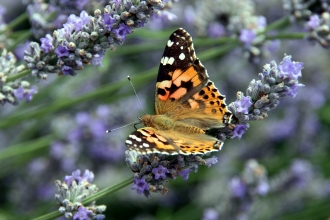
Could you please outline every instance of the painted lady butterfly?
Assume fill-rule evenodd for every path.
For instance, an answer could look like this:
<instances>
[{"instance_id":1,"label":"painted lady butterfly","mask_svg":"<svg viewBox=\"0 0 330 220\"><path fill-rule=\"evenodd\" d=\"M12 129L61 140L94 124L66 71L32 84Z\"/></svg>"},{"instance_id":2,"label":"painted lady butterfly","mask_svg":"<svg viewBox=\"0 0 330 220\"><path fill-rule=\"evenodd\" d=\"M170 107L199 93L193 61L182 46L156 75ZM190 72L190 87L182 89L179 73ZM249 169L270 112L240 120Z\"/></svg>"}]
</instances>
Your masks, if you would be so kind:
<instances>
[{"instance_id":1,"label":"painted lady butterfly","mask_svg":"<svg viewBox=\"0 0 330 220\"><path fill-rule=\"evenodd\" d=\"M232 114L227 108L225 101L225 96L221 95L212 81L210 81L206 70L195 54L191 37L184 29L180 28L171 34L166 46L161 60L157 79L155 97L155 115L145 115L140 118L145 127L139 129L132 133L127 139L125 143L129 149L141 154L157 153L173 155L179 154L188 155L204 154L208 152L220 150L224 142L204 133L211 128L218 128L223 127L231 121Z\"/></svg>"}]
</instances>

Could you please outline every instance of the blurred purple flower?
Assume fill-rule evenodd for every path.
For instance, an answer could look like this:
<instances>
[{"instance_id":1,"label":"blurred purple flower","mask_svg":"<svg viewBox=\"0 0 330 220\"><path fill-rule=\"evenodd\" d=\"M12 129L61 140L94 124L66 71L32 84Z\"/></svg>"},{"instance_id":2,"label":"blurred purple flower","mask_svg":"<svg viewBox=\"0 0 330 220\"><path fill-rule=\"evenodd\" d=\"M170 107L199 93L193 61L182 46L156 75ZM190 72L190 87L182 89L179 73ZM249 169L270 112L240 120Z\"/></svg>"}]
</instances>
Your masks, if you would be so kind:
<instances>
[{"instance_id":1,"label":"blurred purple flower","mask_svg":"<svg viewBox=\"0 0 330 220\"><path fill-rule=\"evenodd\" d=\"M65 75L69 75L74 76L75 74L75 73L72 68L72 67L64 65L62 68L62 73Z\"/></svg>"},{"instance_id":2,"label":"blurred purple flower","mask_svg":"<svg viewBox=\"0 0 330 220\"><path fill-rule=\"evenodd\" d=\"M96 112L97 116L101 118L101 119L109 117L109 116L111 112L109 106L105 105L101 105L97 107Z\"/></svg>"},{"instance_id":3,"label":"blurred purple flower","mask_svg":"<svg viewBox=\"0 0 330 220\"><path fill-rule=\"evenodd\" d=\"M290 88L289 86L289 90L285 92L285 94L294 98L298 93L298 89L299 87L303 87L305 85L301 84L296 84L292 85Z\"/></svg>"},{"instance_id":4,"label":"blurred purple flower","mask_svg":"<svg viewBox=\"0 0 330 220\"><path fill-rule=\"evenodd\" d=\"M179 175L182 176L184 181L188 180L190 172L193 171L189 168L185 169L184 169L180 171Z\"/></svg>"},{"instance_id":5,"label":"blurred purple flower","mask_svg":"<svg viewBox=\"0 0 330 220\"><path fill-rule=\"evenodd\" d=\"M215 156L213 156L210 158L205 159L206 163L206 164L209 168L210 166L215 164L218 163L218 158Z\"/></svg>"},{"instance_id":6,"label":"blurred purple flower","mask_svg":"<svg viewBox=\"0 0 330 220\"><path fill-rule=\"evenodd\" d=\"M239 177L235 177L231 179L229 183L229 188L231 193L233 197L240 198L246 197L245 196L247 192L247 187L245 183Z\"/></svg>"},{"instance_id":7,"label":"blurred purple flower","mask_svg":"<svg viewBox=\"0 0 330 220\"><path fill-rule=\"evenodd\" d=\"M292 176L291 184L293 184L293 187L297 187L302 188L306 187L309 182L312 181L313 177L313 169L311 164L307 161L299 159L295 159L292 163L290 169Z\"/></svg>"},{"instance_id":8,"label":"blurred purple flower","mask_svg":"<svg viewBox=\"0 0 330 220\"><path fill-rule=\"evenodd\" d=\"M267 21L265 17L263 16L258 16L257 21L257 27L261 29L262 29L266 28L267 24Z\"/></svg>"},{"instance_id":9,"label":"blurred purple flower","mask_svg":"<svg viewBox=\"0 0 330 220\"><path fill-rule=\"evenodd\" d=\"M267 194L269 190L269 185L267 181L263 181L262 179L262 181L258 183L256 188L256 192L258 195L263 196Z\"/></svg>"},{"instance_id":10,"label":"blurred purple flower","mask_svg":"<svg viewBox=\"0 0 330 220\"><path fill-rule=\"evenodd\" d=\"M312 30L319 26L320 26L320 19L318 15L311 15L309 19L310 19L307 23L308 28L312 29Z\"/></svg>"},{"instance_id":11,"label":"blurred purple flower","mask_svg":"<svg viewBox=\"0 0 330 220\"><path fill-rule=\"evenodd\" d=\"M30 50L30 46L29 46L31 42L32 41L27 41L25 42L24 42L20 44L16 47L14 51L16 58L20 60L24 60L24 51L26 51Z\"/></svg>"},{"instance_id":12,"label":"blurred purple flower","mask_svg":"<svg viewBox=\"0 0 330 220\"><path fill-rule=\"evenodd\" d=\"M76 123L80 126L84 126L90 123L90 119L91 121L89 114L86 112L78 112L75 117L75 119Z\"/></svg>"},{"instance_id":13,"label":"blurred purple flower","mask_svg":"<svg viewBox=\"0 0 330 220\"><path fill-rule=\"evenodd\" d=\"M241 112L245 114L248 114L249 110L248 112L249 107L252 105L251 97L247 96L243 96L240 100L235 101L235 105L237 109L237 112Z\"/></svg>"},{"instance_id":14,"label":"blurred purple flower","mask_svg":"<svg viewBox=\"0 0 330 220\"><path fill-rule=\"evenodd\" d=\"M149 191L149 187L147 183L146 184L145 180L143 176L140 180L140 178L134 177L133 180L134 180L134 184L131 189L137 191L137 193L141 195L144 191Z\"/></svg>"},{"instance_id":15,"label":"blurred purple flower","mask_svg":"<svg viewBox=\"0 0 330 220\"><path fill-rule=\"evenodd\" d=\"M203 215L202 220L217 220L219 219L219 215L217 211L216 210L212 208L209 208L205 210L204 211Z\"/></svg>"},{"instance_id":16,"label":"blurred purple flower","mask_svg":"<svg viewBox=\"0 0 330 220\"><path fill-rule=\"evenodd\" d=\"M161 165L160 164L157 168L153 168L152 171L152 173L154 173L156 181L157 180L160 178L162 179L166 179L166 173L169 173L168 169L166 168Z\"/></svg>"},{"instance_id":17,"label":"blurred purple flower","mask_svg":"<svg viewBox=\"0 0 330 220\"><path fill-rule=\"evenodd\" d=\"M253 31L255 30L246 29L242 29L240 34L239 39L240 41L247 45L251 43L256 37L257 36L255 32Z\"/></svg>"},{"instance_id":18,"label":"blurred purple flower","mask_svg":"<svg viewBox=\"0 0 330 220\"><path fill-rule=\"evenodd\" d=\"M78 210L73 217L73 220L86 220L91 219L90 217L93 213L93 212L84 207L79 207Z\"/></svg>"},{"instance_id":19,"label":"blurred purple flower","mask_svg":"<svg viewBox=\"0 0 330 220\"><path fill-rule=\"evenodd\" d=\"M13 92L15 97L20 101L24 99L25 97L26 101L26 102L30 102L32 100L33 96L33 95L37 93L37 90L35 86L33 86L29 89L24 89L24 88L20 86L20 87L14 90Z\"/></svg>"},{"instance_id":20,"label":"blurred purple flower","mask_svg":"<svg viewBox=\"0 0 330 220\"><path fill-rule=\"evenodd\" d=\"M78 185L80 184L84 184L85 182L89 182L89 183L93 181L94 177L94 176L93 172L89 171L90 170L85 170L84 174L81 177L81 172L79 169L75 171L73 171L71 176L66 176L64 177L64 181L68 186L72 186L71 185L74 180Z\"/></svg>"},{"instance_id":21,"label":"blurred purple flower","mask_svg":"<svg viewBox=\"0 0 330 220\"><path fill-rule=\"evenodd\" d=\"M106 124L105 126L104 121L98 118L90 120L89 125L89 129L91 133L92 133L94 137L102 137L106 136L106 132L105 134L106 128Z\"/></svg>"},{"instance_id":22,"label":"blurred purple flower","mask_svg":"<svg viewBox=\"0 0 330 220\"><path fill-rule=\"evenodd\" d=\"M104 52L103 51L96 54L94 54L92 60L91 59L91 64L94 66L99 66L103 67L102 62L102 61L104 57Z\"/></svg>"},{"instance_id":23,"label":"blurred purple flower","mask_svg":"<svg viewBox=\"0 0 330 220\"><path fill-rule=\"evenodd\" d=\"M208 36L212 38L217 38L225 35L226 33L226 31L223 25L217 22L212 22L214 23L209 24L208 29Z\"/></svg>"}]
</instances>

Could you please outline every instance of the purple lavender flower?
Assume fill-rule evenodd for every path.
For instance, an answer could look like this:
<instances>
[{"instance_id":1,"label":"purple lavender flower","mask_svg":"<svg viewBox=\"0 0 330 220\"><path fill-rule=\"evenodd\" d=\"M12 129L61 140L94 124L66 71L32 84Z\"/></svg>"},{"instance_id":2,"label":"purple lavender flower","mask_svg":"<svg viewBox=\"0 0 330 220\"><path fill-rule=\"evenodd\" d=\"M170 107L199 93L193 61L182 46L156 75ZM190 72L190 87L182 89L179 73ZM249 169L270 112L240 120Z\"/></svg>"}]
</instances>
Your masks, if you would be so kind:
<instances>
[{"instance_id":1,"label":"purple lavender flower","mask_svg":"<svg viewBox=\"0 0 330 220\"><path fill-rule=\"evenodd\" d=\"M53 39L48 33L46 36L46 38L42 38L40 39L41 43L41 49L43 49L45 53L49 53L53 48L53 47L52 43Z\"/></svg>"},{"instance_id":2,"label":"purple lavender flower","mask_svg":"<svg viewBox=\"0 0 330 220\"><path fill-rule=\"evenodd\" d=\"M251 105L253 104L251 100L251 97L247 96L243 96L240 100L235 101L235 105L237 108L237 112L241 112L245 114L248 114L248 110Z\"/></svg>"},{"instance_id":3,"label":"purple lavender flower","mask_svg":"<svg viewBox=\"0 0 330 220\"><path fill-rule=\"evenodd\" d=\"M189 168L185 169L184 169L180 171L179 175L182 176L184 181L188 180L190 172L193 171Z\"/></svg>"},{"instance_id":4,"label":"purple lavender flower","mask_svg":"<svg viewBox=\"0 0 330 220\"><path fill-rule=\"evenodd\" d=\"M318 15L311 15L308 22L307 23L308 28L313 29L314 29L319 26L320 26L320 19Z\"/></svg>"},{"instance_id":5,"label":"purple lavender flower","mask_svg":"<svg viewBox=\"0 0 330 220\"><path fill-rule=\"evenodd\" d=\"M285 92L285 94L294 98L298 93L298 89L299 87L303 87L305 85L301 84L296 84L292 85L290 88L289 86L289 90Z\"/></svg>"},{"instance_id":6,"label":"purple lavender flower","mask_svg":"<svg viewBox=\"0 0 330 220\"><path fill-rule=\"evenodd\" d=\"M114 30L113 31L117 40L122 43L126 40L126 35L130 33L131 33L131 31L129 27L130 26L128 26L124 24L120 24L119 28L118 28Z\"/></svg>"},{"instance_id":7,"label":"purple lavender flower","mask_svg":"<svg viewBox=\"0 0 330 220\"><path fill-rule=\"evenodd\" d=\"M92 182L94 178L94 176L93 172L89 171L90 170L85 170L84 174L81 177L81 172L78 168L78 170L74 171L71 176L65 176L64 181L69 187L71 185L73 181L76 181L78 185L79 184L86 182Z\"/></svg>"},{"instance_id":8,"label":"purple lavender flower","mask_svg":"<svg viewBox=\"0 0 330 220\"><path fill-rule=\"evenodd\" d=\"M146 184L145 179L143 176L141 179L136 177L134 177L134 184L131 189L137 191L137 193L141 195L145 191L149 191L149 187L147 183Z\"/></svg>"},{"instance_id":9,"label":"purple lavender flower","mask_svg":"<svg viewBox=\"0 0 330 220\"><path fill-rule=\"evenodd\" d=\"M93 212L84 207L79 207L78 210L73 217L74 220L85 220L90 219L91 216Z\"/></svg>"},{"instance_id":10,"label":"purple lavender flower","mask_svg":"<svg viewBox=\"0 0 330 220\"><path fill-rule=\"evenodd\" d=\"M27 40L29 41L26 41L20 44L16 47L14 51L15 55L18 60L23 60L24 58L24 51L29 50L30 48L30 46L29 46L31 42L32 41Z\"/></svg>"},{"instance_id":11,"label":"purple lavender flower","mask_svg":"<svg viewBox=\"0 0 330 220\"><path fill-rule=\"evenodd\" d=\"M226 35L226 31L223 25L217 22L212 22L214 23L209 24L208 29L208 36L210 36L212 38L216 38Z\"/></svg>"},{"instance_id":12,"label":"purple lavender flower","mask_svg":"<svg viewBox=\"0 0 330 220\"><path fill-rule=\"evenodd\" d=\"M242 198L246 195L247 191L247 187L245 183L239 177L235 177L231 179L229 183L229 188L233 196L238 198Z\"/></svg>"},{"instance_id":13,"label":"purple lavender flower","mask_svg":"<svg viewBox=\"0 0 330 220\"><path fill-rule=\"evenodd\" d=\"M215 156L213 156L210 158L205 159L206 163L206 164L209 168L210 166L215 164L218 163L218 158Z\"/></svg>"},{"instance_id":14,"label":"purple lavender flower","mask_svg":"<svg viewBox=\"0 0 330 220\"><path fill-rule=\"evenodd\" d=\"M30 102L32 100L33 96L33 95L37 93L37 90L35 86L33 86L29 89L25 89L22 87L20 87L14 90L14 95L19 101L23 100L24 97L26 100L26 102Z\"/></svg>"},{"instance_id":15,"label":"purple lavender flower","mask_svg":"<svg viewBox=\"0 0 330 220\"><path fill-rule=\"evenodd\" d=\"M157 168L153 168L152 171L152 173L154 173L156 181L157 180L160 178L162 179L166 179L166 173L169 173L168 169L166 168L161 165L160 164Z\"/></svg>"},{"instance_id":16,"label":"purple lavender flower","mask_svg":"<svg viewBox=\"0 0 330 220\"><path fill-rule=\"evenodd\" d=\"M14 90L14 95L17 99L21 101L24 97L24 93L25 91L23 87L20 87Z\"/></svg>"},{"instance_id":17,"label":"purple lavender flower","mask_svg":"<svg viewBox=\"0 0 330 220\"><path fill-rule=\"evenodd\" d=\"M94 176L93 172L89 171L90 170L85 170L84 174L81 176L80 181L92 182L94 178Z\"/></svg>"},{"instance_id":18,"label":"purple lavender flower","mask_svg":"<svg viewBox=\"0 0 330 220\"><path fill-rule=\"evenodd\" d=\"M68 49L67 48L67 47L60 45L55 49L56 56L57 55L59 58L64 57L70 56L68 55L70 54Z\"/></svg>"},{"instance_id":19,"label":"purple lavender flower","mask_svg":"<svg viewBox=\"0 0 330 220\"><path fill-rule=\"evenodd\" d=\"M233 132L232 138L235 138L236 137L240 139L245 132L248 128L247 125L239 124L238 123L235 127L234 131Z\"/></svg>"},{"instance_id":20,"label":"purple lavender flower","mask_svg":"<svg viewBox=\"0 0 330 220\"><path fill-rule=\"evenodd\" d=\"M72 67L64 65L62 68L62 72L64 75L68 75L75 76L76 74L72 68Z\"/></svg>"},{"instance_id":21,"label":"purple lavender flower","mask_svg":"<svg viewBox=\"0 0 330 220\"><path fill-rule=\"evenodd\" d=\"M304 64L301 62L299 62L291 61L291 56L287 56L285 57L284 57L282 62L278 66L279 72L279 76L286 78L291 78L289 79L297 80L300 76L301 78L301 71L303 68Z\"/></svg>"},{"instance_id":22,"label":"purple lavender flower","mask_svg":"<svg viewBox=\"0 0 330 220\"><path fill-rule=\"evenodd\" d=\"M246 45L252 44L251 43L256 37L257 36L254 30L247 29L243 29L242 28L241 33L239 37L239 40L245 44Z\"/></svg>"},{"instance_id":23,"label":"purple lavender flower","mask_svg":"<svg viewBox=\"0 0 330 220\"><path fill-rule=\"evenodd\" d=\"M269 185L267 181L261 181L261 183L260 181L258 185L257 183L256 189L256 193L261 196L262 196L266 195L269 191L270 186Z\"/></svg>"},{"instance_id":24,"label":"purple lavender flower","mask_svg":"<svg viewBox=\"0 0 330 220\"><path fill-rule=\"evenodd\" d=\"M101 52L93 55L93 57L91 63L93 66L99 66L103 67L102 62L102 61L104 57L104 53L103 51Z\"/></svg>"},{"instance_id":25,"label":"purple lavender flower","mask_svg":"<svg viewBox=\"0 0 330 220\"><path fill-rule=\"evenodd\" d=\"M103 23L106 27L108 31L111 31L113 26L113 24L115 24L117 20L111 17L111 15L107 13L105 13L103 17Z\"/></svg>"},{"instance_id":26,"label":"purple lavender flower","mask_svg":"<svg viewBox=\"0 0 330 220\"><path fill-rule=\"evenodd\" d=\"M86 112L78 112L75 117L75 119L76 123L80 126L84 126L88 124L89 124L90 120L90 117L88 113Z\"/></svg>"},{"instance_id":27,"label":"purple lavender flower","mask_svg":"<svg viewBox=\"0 0 330 220\"><path fill-rule=\"evenodd\" d=\"M37 93L37 90L35 86L32 86L24 95L24 96L26 100L26 102L30 102L32 100L33 96L33 95Z\"/></svg>"},{"instance_id":28,"label":"purple lavender flower","mask_svg":"<svg viewBox=\"0 0 330 220\"><path fill-rule=\"evenodd\" d=\"M204 211L203 215L202 220L218 220L219 218L219 214L216 210L212 208L209 208L205 210Z\"/></svg>"}]
</instances>

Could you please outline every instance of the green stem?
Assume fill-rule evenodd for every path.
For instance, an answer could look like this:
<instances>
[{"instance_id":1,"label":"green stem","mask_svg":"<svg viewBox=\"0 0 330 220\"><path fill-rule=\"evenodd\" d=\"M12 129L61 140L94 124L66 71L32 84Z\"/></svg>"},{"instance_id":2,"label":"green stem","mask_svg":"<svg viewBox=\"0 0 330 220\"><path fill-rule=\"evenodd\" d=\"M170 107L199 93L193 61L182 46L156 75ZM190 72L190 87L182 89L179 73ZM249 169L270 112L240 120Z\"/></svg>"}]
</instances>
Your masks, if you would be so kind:
<instances>
[{"instance_id":1,"label":"green stem","mask_svg":"<svg viewBox=\"0 0 330 220\"><path fill-rule=\"evenodd\" d=\"M11 157L18 156L38 150L45 147L48 147L50 143L52 140L52 135L48 135L38 139L29 141L12 146L9 146L5 148L0 150L0 161Z\"/></svg>"},{"instance_id":2,"label":"green stem","mask_svg":"<svg viewBox=\"0 0 330 220\"><path fill-rule=\"evenodd\" d=\"M133 177L131 177L115 185L104 189L98 192L92 196L85 199L82 203L85 205L97 200L108 195L117 191L133 183ZM55 212L49 213L47 214L34 219L32 220L50 220L59 217L63 214L58 211L53 211Z\"/></svg>"},{"instance_id":3,"label":"green stem","mask_svg":"<svg viewBox=\"0 0 330 220\"><path fill-rule=\"evenodd\" d=\"M267 40L280 39L289 39L287 40L296 39L304 39L305 37L305 33L282 33L280 34L268 36L266 38Z\"/></svg>"},{"instance_id":4,"label":"green stem","mask_svg":"<svg viewBox=\"0 0 330 220\"><path fill-rule=\"evenodd\" d=\"M32 72L31 71L30 69L26 69L22 71L16 74L17 75L10 76L7 78L7 82L16 80L17 79L27 75Z\"/></svg>"},{"instance_id":5,"label":"green stem","mask_svg":"<svg viewBox=\"0 0 330 220\"><path fill-rule=\"evenodd\" d=\"M26 12L23 13L15 19L8 24L6 29L5 29L1 31L0 30L0 35L1 35L10 30L14 28L18 25L20 24L27 19L28 19L28 16Z\"/></svg>"},{"instance_id":6,"label":"green stem","mask_svg":"<svg viewBox=\"0 0 330 220\"><path fill-rule=\"evenodd\" d=\"M13 44L7 47L8 52L9 51L12 51L15 47L16 49L16 46L25 41L32 36L32 33L30 31L26 31L22 34L16 39L15 40Z\"/></svg>"},{"instance_id":7,"label":"green stem","mask_svg":"<svg viewBox=\"0 0 330 220\"><path fill-rule=\"evenodd\" d=\"M267 26L263 32L264 33L266 33L272 30L276 29L280 29L284 27L285 27L290 24L290 22L289 17L284 17L271 23Z\"/></svg>"},{"instance_id":8,"label":"green stem","mask_svg":"<svg viewBox=\"0 0 330 220\"><path fill-rule=\"evenodd\" d=\"M108 187L87 198L83 201L83 204L86 205L91 203L92 202L104 197L113 193L133 183L133 177L131 177L123 181L122 182L110 187Z\"/></svg>"}]
</instances>

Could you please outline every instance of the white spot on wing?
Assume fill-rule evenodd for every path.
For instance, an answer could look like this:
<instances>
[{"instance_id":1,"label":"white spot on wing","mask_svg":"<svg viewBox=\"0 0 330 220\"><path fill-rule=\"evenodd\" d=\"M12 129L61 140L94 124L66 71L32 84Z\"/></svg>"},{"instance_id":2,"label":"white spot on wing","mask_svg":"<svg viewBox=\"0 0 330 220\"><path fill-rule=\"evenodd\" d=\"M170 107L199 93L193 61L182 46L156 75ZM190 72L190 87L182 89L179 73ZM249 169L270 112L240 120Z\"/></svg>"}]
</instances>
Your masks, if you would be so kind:
<instances>
[{"instance_id":1,"label":"white spot on wing","mask_svg":"<svg viewBox=\"0 0 330 220\"><path fill-rule=\"evenodd\" d=\"M128 140L124 141L127 143L125 144L129 144L132 145L132 141Z\"/></svg>"},{"instance_id":2,"label":"white spot on wing","mask_svg":"<svg viewBox=\"0 0 330 220\"><path fill-rule=\"evenodd\" d=\"M173 43L170 39L169 41L168 39L167 46L170 47L172 46L174 42Z\"/></svg>"},{"instance_id":3,"label":"white spot on wing","mask_svg":"<svg viewBox=\"0 0 330 220\"><path fill-rule=\"evenodd\" d=\"M168 57L164 57L161 59L161 63L164 65L166 65L168 62L169 58Z\"/></svg>"},{"instance_id":4,"label":"white spot on wing","mask_svg":"<svg viewBox=\"0 0 330 220\"><path fill-rule=\"evenodd\" d=\"M173 57L169 58L169 59L167 63L171 65L175 62L173 61L175 61Z\"/></svg>"},{"instance_id":5,"label":"white spot on wing","mask_svg":"<svg viewBox=\"0 0 330 220\"><path fill-rule=\"evenodd\" d=\"M184 60L185 59L185 55L186 54L182 53L179 55L179 59L181 60Z\"/></svg>"},{"instance_id":6,"label":"white spot on wing","mask_svg":"<svg viewBox=\"0 0 330 220\"><path fill-rule=\"evenodd\" d=\"M179 42L176 42L176 45L179 45Z\"/></svg>"},{"instance_id":7,"label":"white spot on wing","mask_svg":"<svg viewBox=\"0 0 330 220\"><path fill-rule=\"evenodd\" d=\"M144 148L145 146L146 148L149 147L149 144L145 143L142 144Z\"/></svg>"},{"instance_id":8,"label":"white spot on wing","mask_svg":"<svg viewBox=\"0 0 330 220\"><path fill-rule=\"evenodd\" d=\"M181 46L180 48L182 51L183 47L183 46Z\"/></svg>"}]
</instances>

